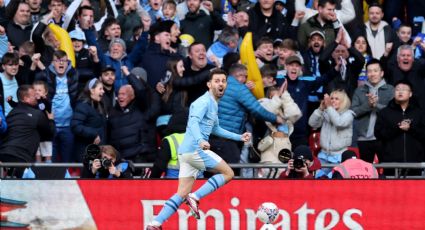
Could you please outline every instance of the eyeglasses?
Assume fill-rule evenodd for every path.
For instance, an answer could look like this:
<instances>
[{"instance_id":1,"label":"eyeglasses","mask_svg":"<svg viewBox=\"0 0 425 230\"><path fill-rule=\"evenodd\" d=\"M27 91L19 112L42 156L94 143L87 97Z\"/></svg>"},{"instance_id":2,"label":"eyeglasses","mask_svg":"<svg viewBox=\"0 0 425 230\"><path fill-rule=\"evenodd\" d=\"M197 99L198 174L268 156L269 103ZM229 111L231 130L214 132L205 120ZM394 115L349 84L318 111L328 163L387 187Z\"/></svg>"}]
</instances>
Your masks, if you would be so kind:
<instances>
[{"instance_id":1,"label":"eyeglasses","mask_svg":"<svg viewBox=\"0 0 425 230\"><path fill-rule=\"evenodd\" d=\"M56 59L54 60L53 61L53 62L58 63L67 63L68 61L68 59Z\"/></svg>"}]
</instances>

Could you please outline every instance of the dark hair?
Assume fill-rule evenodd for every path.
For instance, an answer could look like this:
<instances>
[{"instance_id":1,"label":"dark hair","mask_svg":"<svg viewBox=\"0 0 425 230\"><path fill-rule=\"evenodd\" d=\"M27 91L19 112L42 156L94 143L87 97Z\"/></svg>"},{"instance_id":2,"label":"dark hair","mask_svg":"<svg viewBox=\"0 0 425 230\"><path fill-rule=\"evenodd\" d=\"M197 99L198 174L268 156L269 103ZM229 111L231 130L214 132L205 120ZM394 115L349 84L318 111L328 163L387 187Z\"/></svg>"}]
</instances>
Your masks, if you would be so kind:
<instances>
[{"instance_id":1,"label":"dark hair","mask_svg":"<svg viewBox=\"0 0 425 230\"><path fill-rule=\"evenodd\" d=\"M93 11L94 14L94 8L91 6L85 5L78 8L78 16L81 16L84 10L89 10ZM105 21L106 23L106 20Z\"/></svg>"},{"instance_id":2,"label":"dark hair","mask_svg":"<svg viewBox=\"0 0 425 230\"><path fill-rule=\"evenodd\" d=\"M397 32L400 31L401 28L403 27L407 27L411 29L412 29L412 26L408 24L404 23L402 23L397 30Z\"/></svg>"},{"instance_id":3,"label":"dark hair","mask_svg":"<svg viewBox=\"0 0 425 230\"><path fill-rule=\"evenodd\" d=\"M10 63L13 64L18 64L19 62L19 55L15 52L11 53L7 53L3 55L5 56L2 57L2 64L5 65Z\"/></svg>"},{"instance_id":4,"label":"dark hair","mask_svg":"<svg viewBox=\"0 0 425 230\"><path fill-rule=\"evenodd\" d=\"M215 69L211 69L209 75L209 81L211 81L213 79L214 75L219 75L224 74L227 78L227 74L224 70L217 68L213 68Z\"/></svg>"},{"instance_id":5,"label":"dark hair","mask_svg":"<svg viewBox=\"0 0 425 230\"><path fill-rule=\"evenodd\" d=\"M367 69L369 65L378 64L381 70L383 70L383 68L381 62L377 59L376 58L372 58L372 59L368 61L366 65L366 69Z\"/></svg>"},{"instance_id":6,"label":"dark hair","mask_svg":"<svg viewBox=\"0 0 425 230\"><path fill-rule=\"evenodd\" d=\"M46 81L38 80L37 80L33 82L33 85L42 85L47 93L48 91L48 85Z\"/></svg>"},{"instance_id":7,"label":"dark hair","mask_svg":"<svg viewBox=\"0 0 425 230\"><path fill-rule=\"evenodd\" d=\"M17 96L19 101L22 102L24 101L25 97L29 96L28 95L29 90L34 88L30 85L27 85L26 84L19 86L19 87L17 91Z\"/></svg>"},{"instance_id":8,"label":"dark hair","mask_svg":"<svg viewBox=\"0 0 425 230\"><path fill-rule=\"evenodd\" d=\"M236 63L240 60L240 56L239 54L234 52L229 52L231 53L227 53L223 58L223 62L222 69L227 72L231 72L229 70L232 65Z\"/></svg>"},{"instance_id":9,"label":"dark hair","mask_svg":"<svg viewBox=\"0 0 425 230\"><path fill-rule=\"evenodd\" d=\"M199 45L203 45L205 48L205 45L203 43L197 42L196 41L194 42L190 45L188 49L188 53L191 53L192 48L195 46Z\"/></svg>"},{"instance_id":10,"label":"dark hair","mask_svg":"<svg viewBox=\"0 0 425 230\"><path fill-rule=\"evenodd\" d=\"M373 2L370 4L369 3L368 9L372 8L373 7L377 7L381 9L383 11L384 10L381 4L378 4L380 3L375 1Z\"/></svg>"},{"instance_id":11,"label":"dark hair","mask_svg":"<svg viewBox=\"0 0 425 230\"><path fill-rule=\"evenodd\" d=\"M165 0L163 3L162 7L163 7L167 5L173 5L175 9L177 6L177 5L175 1L173 0Z\"/></svg>"},{"instance_id":12,"label":"dark hair","mask_svg":"<svg viewBox=\"0 0 425 230\"><path fill-rule=\"evenodd\" d=\"M267 37L262 37L256 44L256 48L258 48L260 46L264 44L272 44L273 46L273 40L271 38Z\"/></svg>"},{"instance_id":13,"label":"dark hair","mask_svg":"<svg viewBox=\"0 0 425 230\"><path fill-rule=\"evenodd\" d=\"M67 55L65 51L61 50L57 50L53 53L53 57L60 58L58 59L65 57L67 57Z\"/></svg>"},{"instance_id":14,"label":"dark hair","mask_svg":"<svg viewBox=\"0 0 425 230\"><path fill-rule=\"evenodd\" d=\"M285 39L277 46L280 48L286 48L294 51L298 51L299 50L297 42L295 40L288 38L286 39Z\"/></svg>"},{"instance_id":15,"label":"dark hair","mask_svg":"<svg viewBox=\"0 0 425 230\"><path fill-rule=\"evenodd\" d=\"M368 41L366 36L362 34L359 35L352 40L352 46L353 48L357 40L361 37L363 37L365 41L367 46L366 50L366 54L370 56L372 56L372 53L371 48Z\"/></svg>"},{"instance_id":16,"label":"dark hair","mask_svg":"<svg viewBox=\"0 0 425 230\"><path fill-rule=\"evenodd\" d=\"M163 95L162 94L162 99L164 102L168 102L173 91L173 85L174 79L182 77L180 75L179 77L177 70L177 66L178 62L183 61L182 57L178 56L174 56L169 58L166 64L167 71L171 71L171 76L165 87L165 91ZM181 91L183 95L182 96L182 106L184 107L186 106L187 98L187 92L185 91Z\"/></svg>"},{"instance_id":17,"label":"dark hair","mask_svg":"<svg viewBox=\"0 0 425 230\"><path fill-rule=\"evenodd\" d=\"M394 84L394 88L398 85L402 84L405 85L409 86L409 87L411 91L413 90L413 86L411 82L405 79L403 79L398 81Z\"/></svg>"},{"instance_id":18,"label":"dark hair","mask_svg":"<svg viewBox=\"0 0 425 230\"><path fill-rule=\"evenodd\" d=\"M102 25L100 32L100 36L104 37L105 36L104 32L105 34L106 29L110 27L115 24L120 25L117 19L116 19L112 17L108 17L108 19L107 17Z\"/></svg>"},{"instance_id":19,"label":"dark hair","mask_svg":"<svg viewBox=\"0 0 425 230\"><path fill-rule=\"evenodd\" d=\"M245 70L246 72L247 68L245 65L244 65L237 63L236 63L232 65L229 69L228 73L233 76L234 76L235 73L240 71Z\"/></svg>"},{"instance_id":20,"label":"dark hair","mask_svg":"<svg viewBox=\"0 0 425 230\"><path fill-rule=\"evenodd\" d=\"M78 98L80 101L85 102L89 104L94 108L101 114L105 114L105 110L102 101L98 102L92 100L91 96L91 92L90 90L95 88L100 84L102 84L101 80L94 78L87 82L83 90L80 94ZM90 86L92 80L95 80L94 84L93 84L91 88Z\"/></svg>"},{"instance_id":21,"label":"dark hair","mask_svg":"<svg viewBox=\"0 0 425 230\"><path fill-rule=\"evenodd\" d=\"M275 91L279 91L279 88L275 86L270 86L265 88L266 92L266 97L269 98L270 98L270 96L271 92Z\"/></svg>"},{"instance_id":22,"label":"dark hair","mask_svg":"<svg viewBox=\"0 0 425 230\"><path fill-rule=\"evenodd\" d=\"M22 49L26 51L24 52L27 52L29 56L32 56L35 52L35 46L33 42L31 41L26 41L22 43L19 47L19 49Z\"/></svg>"},{"instance_id":23,"label":"dark hair","mask_svg":"<svg viewBox=\"0 0 425 230\"><path fill-rule=\"evenodd\" d=\"M48 0L47 3L49 5L53 2L60 2L65 5L66 5L66 1L64 0Z\"/></svg>"},{"instance_id":24,"label":"dark hair","mask_svg":"<svg viewBox=\"0 0 425 230\"><path fill-rule=\"evenodd\" d=\"M263 65L260 69L260 72L262 77L270 76L272 77L276 77L277 73L277 69L274 65L268 64Z\"/></svg>"},{"instance_id":25,"label":"dark hair","mask_svg":"<svg viewBox=\"0 0 425 230\"><path fill-rule=\"evenodd\" d=\"M318 6L323 7L327 4L325 3L328 3L332 5L336 5L336 1L334 0L319 0L318 2Z\"/></svg>"},{"instance_id":26,"label":"dark hair","mask_svg":"<svg viewBox=\"0 0 425 230\"><path fill-rule=\"evenodd\" d=\"M29 5L26 1L22 0L11 0L7 6L5 10L5 17L10 20L13 20L13 18L15 15L18 9L21 4L25 4L29 6Z\"/></svg>"}]
</instances>

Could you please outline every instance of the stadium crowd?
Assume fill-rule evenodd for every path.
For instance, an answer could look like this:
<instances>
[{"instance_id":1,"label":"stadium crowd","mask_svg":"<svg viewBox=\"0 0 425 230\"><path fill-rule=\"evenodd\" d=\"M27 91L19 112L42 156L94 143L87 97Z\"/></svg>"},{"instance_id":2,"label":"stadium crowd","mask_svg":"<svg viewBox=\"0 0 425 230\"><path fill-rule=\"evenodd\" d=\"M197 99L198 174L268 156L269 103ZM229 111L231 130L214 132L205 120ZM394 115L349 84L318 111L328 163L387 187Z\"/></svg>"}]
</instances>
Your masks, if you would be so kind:
<instances>
[{"instance_id":1,"label":"stadium crowd","mask_svg":"<svg viewBox=\"0 0 425 230\"><path fill-rule=\"evenodd\" d=\"M0 84L0 162L84 162L82 177L128 178L141 172L132 170L132 163L155 163L150 172L150 178L177 177L179 168L177 149L183 139L191 103L206 92L210 69L221 68L228 73L227 88L218 105L219 126L234 133L252 132L253 140L246 144L214 136L210 138L211 149L229 163L288 163L288 168L234 171L240 177L293 178L331 177L336 170L339 177L347 178L350 170L379 162L425 162L425 1L415 0L221 0L0 0L0 55L1 61ZM240 60L240 43L248 32L252 33L255 58L261 74L265 98L256 98L251 91L262 83L248 80L247 75L253 73ZM90 144L101 145L98 157L88 158L86 148ZM20 178L28 172L23 168L8 168L8 175ZM320 163L342 163L337 169L321 169ZM422 170L407 170L404 174L421 176ZM357 161L350 161L352 155L350 150L357 152Z\"/></svg>"}]
</instances>

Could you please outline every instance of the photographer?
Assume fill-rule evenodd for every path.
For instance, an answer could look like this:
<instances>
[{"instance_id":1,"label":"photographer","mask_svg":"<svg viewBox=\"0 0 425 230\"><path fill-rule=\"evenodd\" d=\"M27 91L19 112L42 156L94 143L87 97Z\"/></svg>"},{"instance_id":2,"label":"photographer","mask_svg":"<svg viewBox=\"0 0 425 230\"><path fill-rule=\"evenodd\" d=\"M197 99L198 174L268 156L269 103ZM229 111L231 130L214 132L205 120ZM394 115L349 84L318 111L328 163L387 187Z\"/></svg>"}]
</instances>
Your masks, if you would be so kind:
<instances>
[{"instance_id":1,"label":"photographer","mask_svg":"<svg viewBox=\"0 0 425 230\"><path fill-rule=\"evenodd\" d=\"M287 162L288 165L286 170L280 175L280 179L294 178L305 179L312 179L315 175L315 171L321 168L321 164L319 160L313 156L311 151L309 147L305 145L297 146L292 154L292 157Z\"/></svg>"},{"instance_id":2,"label":"photographer","mask_svg":"<svg viewBox=\"0 0 425 230\"><path fill-rule=\"evenodd\" d=\"M85 165L81 178L106 178L110 179L115 178L132 178L132 164L126 160L122 160L119 153L113 146L109 145L98 146L96 145L89 145L86 150L85 162L84 165Z\"/></svg>"}]
</instances>

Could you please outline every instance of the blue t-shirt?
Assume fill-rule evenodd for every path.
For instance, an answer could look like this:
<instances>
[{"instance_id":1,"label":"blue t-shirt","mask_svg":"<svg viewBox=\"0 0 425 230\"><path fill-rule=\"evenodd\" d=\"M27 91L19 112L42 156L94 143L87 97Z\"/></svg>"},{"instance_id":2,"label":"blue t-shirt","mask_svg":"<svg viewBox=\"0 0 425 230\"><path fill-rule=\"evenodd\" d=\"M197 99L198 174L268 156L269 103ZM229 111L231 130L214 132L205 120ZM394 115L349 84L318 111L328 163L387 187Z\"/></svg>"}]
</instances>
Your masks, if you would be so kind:
<instances>
[{"instance_id":1,"label":"blue t-shirt","mask_svg":"<svg viewBox=\"0 0 425 230\"><path fill-rule=\"evenodd\" d=\"M72 110L69 93L68 90L67 80L66 76L60 77L56 76L56 92L54 98L53 96L52 105L52 111L53 109L55 123L57 127L66 127L70 126L70 122L72 118Z\"/></svg>"},{"instance_id":2,"label":"blue t-shirt","mask_svg":"<svg viewBox=\"0 0 425 230\"><path fill-rule=\"evenodd\" d=\"M11 96L13 101L17 102L17 96L18 84L14 76L11 81L2 73L0 73L0 77L2 82L3 87L3 91L4 97L3 99L5 116L9 115L8 114L12 109L12 108L7 101L7 99L10 95Z\"/></svg>"}]
</instances>

